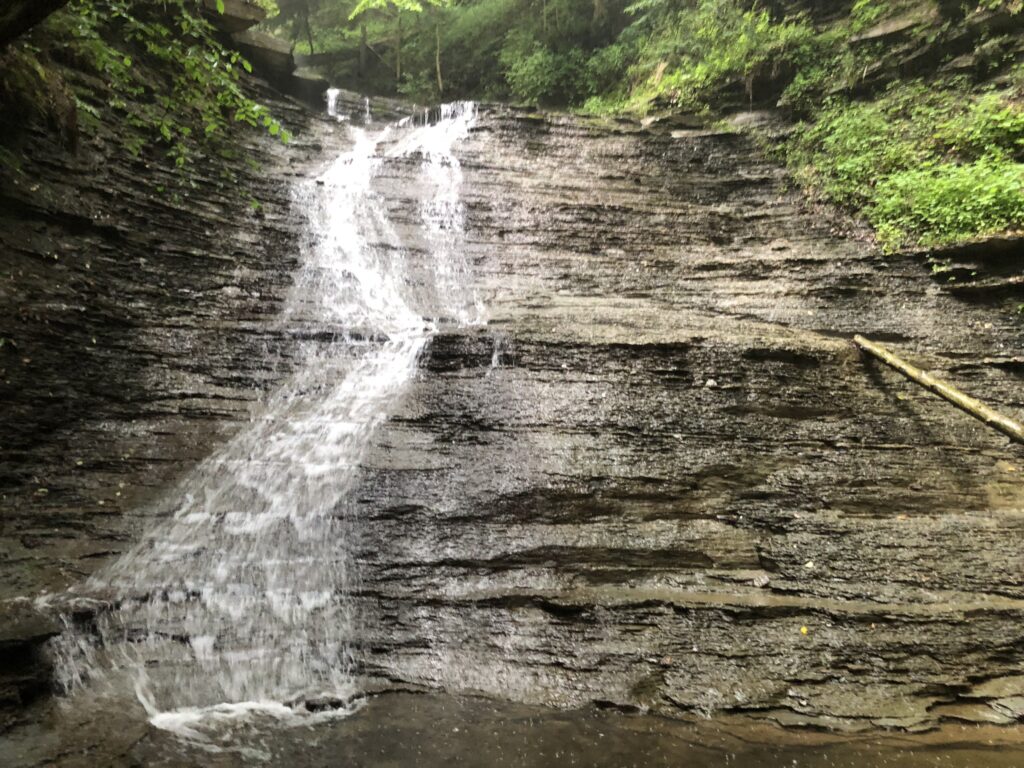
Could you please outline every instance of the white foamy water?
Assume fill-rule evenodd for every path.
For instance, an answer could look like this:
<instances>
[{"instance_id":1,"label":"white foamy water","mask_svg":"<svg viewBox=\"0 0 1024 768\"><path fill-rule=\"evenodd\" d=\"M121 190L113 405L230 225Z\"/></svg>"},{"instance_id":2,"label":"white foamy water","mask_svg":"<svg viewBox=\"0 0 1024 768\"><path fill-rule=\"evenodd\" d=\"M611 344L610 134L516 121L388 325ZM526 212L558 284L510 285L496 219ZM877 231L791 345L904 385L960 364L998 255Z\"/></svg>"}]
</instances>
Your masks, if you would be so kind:
<instances>
[{"instance_id":1,"label":"white foamy water","mask_svg":"<svg viewBox=\"0 0 1024 768\"><path fill-rule=\"evenodd\" d=\"M341 93L340 89L334 88L329 88L325 93L326 107L327 115L334 118L339 121L345 119L337 112L337 103Z\"/></svg>"},{"instance_id":2,"label":"white foamy water","mask_svg":"<svg viewBox=\"0 0 1024 768\"><path fill-rule=\"evenodd\" d=\"M418 358L440 322L478 323L483 309L468 285L466 264L461 252L463 209L459 197L461 170L452 148L467 134L476 116L472 103L445 106L436 124L387 128L372 133L348 127L353 146L296 192L296 202L307 214L310 228L301 266L280 321L282 331L298 338L294 373L253 411L251 423L197 468L160 506L161 518L136 546L77 591L81 597L102 596L116 606L99 614L95 633L69 628L56 645L62 678L70 689L130 684L155 724L191 736L196 722L238 717L255 710L276 718L306 702L347 702L355 695L349 644L356 619L346 598L354 583L343 512L373 431L386 419L414 373ZM402 222L393 221L383 189L415 197L418 211L400 203ZM401 181L385 178L393 170Z\"/></svg>"}]
</instances>

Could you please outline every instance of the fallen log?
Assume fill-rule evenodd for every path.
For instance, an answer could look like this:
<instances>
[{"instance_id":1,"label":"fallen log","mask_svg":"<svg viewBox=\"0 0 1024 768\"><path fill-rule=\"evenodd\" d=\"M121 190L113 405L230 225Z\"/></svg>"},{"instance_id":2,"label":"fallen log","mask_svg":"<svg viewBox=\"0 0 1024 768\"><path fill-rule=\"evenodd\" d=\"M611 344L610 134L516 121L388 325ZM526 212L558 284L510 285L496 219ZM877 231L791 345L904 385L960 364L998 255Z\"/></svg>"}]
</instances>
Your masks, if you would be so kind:
<instances>
[{"instance_id":1,"label":"fallen log","mask_svg":"<svg viewBox=\"0 0 1024 768\"><path fill-rule=\"evenodd\" d=\"M882 346L859 335L854 335L853 342L858 348L874 356L906 377L956 406L965 412L1016 441L1024 444L1024 425L998 412L949 384L911 365L892 353Z\"/></svg>"}]
</instances>

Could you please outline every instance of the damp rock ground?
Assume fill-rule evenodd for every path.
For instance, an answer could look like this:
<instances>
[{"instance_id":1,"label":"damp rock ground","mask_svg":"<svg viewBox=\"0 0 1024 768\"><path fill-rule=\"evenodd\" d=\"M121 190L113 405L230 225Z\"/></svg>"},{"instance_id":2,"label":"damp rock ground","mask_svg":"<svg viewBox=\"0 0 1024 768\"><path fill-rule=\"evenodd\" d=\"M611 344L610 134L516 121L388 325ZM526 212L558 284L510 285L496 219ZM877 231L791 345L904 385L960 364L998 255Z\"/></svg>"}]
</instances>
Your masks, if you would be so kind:
<instances>
[{"instance_id":1,"label":"damp rock ground","mask_svg":"<svg viewBox=\"0 0 1024 768\"><path fill-rule=\"evenodd\" d=\"M783 730L741 718L692 719L667 718L595 709L560 710L488 698L397 692L374 697L345 718L328 718L316 723L250 719L228 724L201 743L150 726L142 719L112 718L106 713L83 711L62 714L60 732L48 721L0 737L0 746L10 768L35 768L40 765L74 768L145 766L165 768L242 768L255 765L279 765L297 768L395 768L455 765L480 768L585 766L589 768L836 768L979 768L1018 768L1024 756L1018 733L999 727L949 725L912 739L900 734L840 735L806 730Z\"/></svg>"},{"instance_id":2,"label":"damp rock ground","mask_svg":"<svg viewBox=\"0 0 1024 768\"><path fill-rule=\"evenodd\" d=\"M1024 695L1024 450L857 354L847 339L861 332L1013 415L1021 406L1020 321L1006 296L956 294L916 256L882 256L846 221L807 206L780 171L742 134L695 130L660 131L490 108L461 150L469 272L489 315L485 327L441 326L397 412L377 433L350 500L336 511L347 527L343 546L358 563L356 667L365 692L415 690L490 697L565 720L549 707L619 710L674 718L735 717L845 731L920 730L961 723L1012 726ZM6 350L3 532L4 604L25 631L0 638L39 662L39 643L57 627L24 606L26 599L61 591L125 550L146 522L145 505L247 419L249 405L288 368L289 338L267 337L294 263L302 218L287 206L288 184L338 153L340 140L314 131L303 160L250 179L265 212L248 223L242 206L136 207L130 171L89 191L95 168L77 180L97 212L122 205L121 223L65 216L23 201L39 237L3 233L10 278L3 308L16 345ZM379 191L414 246L421 200L403 167L415 158L390 160ZM47 258L65 240L82 245L58 250L67 285L89 301L53 295ZM13 697L45 687L40 673L11 687ZM25 727L54 738L45 718L29 710ZM105 724L78 724L103 750ZM157 736L139 725L140 749ZM988 738L973 725L963 740Z\"/></svg>"}]
</instances>

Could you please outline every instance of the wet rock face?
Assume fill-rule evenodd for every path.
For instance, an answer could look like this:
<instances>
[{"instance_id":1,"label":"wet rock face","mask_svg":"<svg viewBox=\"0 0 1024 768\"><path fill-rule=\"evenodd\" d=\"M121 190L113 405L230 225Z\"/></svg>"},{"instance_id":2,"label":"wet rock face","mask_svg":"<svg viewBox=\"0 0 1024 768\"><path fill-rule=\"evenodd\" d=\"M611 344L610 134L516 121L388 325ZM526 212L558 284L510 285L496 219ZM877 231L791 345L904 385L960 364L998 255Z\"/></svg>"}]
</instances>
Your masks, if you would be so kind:
<instances>
[{"instance_id":1,"label":"wet rock face","mask_svg":"<svg viewBox=\"0 0 1024 768\"><path fill-rule=\"evenodd\" d=\"M349 502L338 510L349 535L338 545L358 561L356 662L366 690L422 687L493 695L531 704L600 704L672 715L743 712L793 725L925 727L942 719L1009 723L1019 716L1024 688L1024 526L1020 448L859 356L847 340L855 331L882 342L1012 414L1020 405L1019 323L1004 293L953 294L913 257L882 258L823 212L806 209L780 172L742 136L687 129L653 133L491 110L462 149L470 278L487 306L487 326L442 328L422 358L417 378L389 422L376 434ZM248 418L250 403L288 371L292 342L273 321L293 268L303 222L288 200L290 181L310 173L316 146L307 142L284 158L254 146L266 164L243 183L263 205L260 216L246 212L245 200L210 179L181 202L152 198L139 180L168 170L126 166L87 153L77 165L39 153L32 187L5 186L0 243L0 356L5 439L0 450L3 598L29 597L73 584L121 550L148 521L151 500ZM35 652L54 627L28 612L0 648L18 648L31 675L0 684L0 701L23 702L46 685ZM414 239L423 192L409 182L415 158L392 158L381 178L380 199ZM328 160L340 144L325 138Z\"/></svg>"},{"instance_id":2,"label":"wet rock face","mask_svg":"<svg viewBox=\"0 0 1024 768\"><path fill-rule=\"evenodd\" d=\"M573 121L490 113L463 150L468 250L490 318L487 328L445 331L433 341L400 411L378 435L347 516L361 569L359 657L363 673L383 686L412 684L566 705L597 702L664 713L742 711L784 722L851 728L870 726L924 727L942 718L1013 722L1013 692L977 693L980 680L1017 678L1024 669L1024 526L1020 448L873 363L862 360L846 340L856 331L879 340L1012 414L1020 407L1019 322L1005 301L965 302L934 281L917 257L884 258L788 191L784 173L762 159L744 136L688 131L656 136L594 128ZM392 194L402 199L401 169L396 169Z\"/></svg>"}]
</instances>

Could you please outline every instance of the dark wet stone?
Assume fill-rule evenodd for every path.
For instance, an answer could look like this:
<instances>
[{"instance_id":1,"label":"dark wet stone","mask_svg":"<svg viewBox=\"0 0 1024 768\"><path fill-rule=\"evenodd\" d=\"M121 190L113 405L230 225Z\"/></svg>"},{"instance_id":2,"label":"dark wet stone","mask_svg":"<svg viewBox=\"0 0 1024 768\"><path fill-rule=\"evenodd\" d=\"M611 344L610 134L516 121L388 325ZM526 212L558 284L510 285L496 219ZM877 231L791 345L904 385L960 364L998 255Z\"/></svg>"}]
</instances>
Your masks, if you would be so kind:
<instances>
[{"instance_id":1,"label":"dark wet stone","mask_svg":"<svg viewBox=\"0 0 1024 768\"><path fill-rule=\"evenodd\" d=\"M931 19L918 13L886 20L855 36L850 39L851 45L882 43L890 45L898 41L908 39L911 32L927 24Z\"/></svg>"},{"instance_id":2,"label":"dark wet stone","mask_svg":"<svg viewBox=\"0 0 1024 768\"><path fill-rule=\"evenodd\" d=\"M203 0L203 6L210 21L219 29L230 34L240 32L256 25L266 18L267 11L253 0L221 0L222 12L218 7L218 0Z\"/></svg>"},{"instance_id":3,"label":"dark wet stone","mask_svg":"<svg viewBox=\"0 0 1024 768\"><path fill-rule=\"evenodd\" d=\"M23 716L25 707L51 690L51 674L50 665L44 653L44 643L60 631L60 625L51 617L39 612L26 602L20 601L0 607L0 733Z\"/></svg>"},{"instance_id":4,"label":"dark wet stone","mask_svg":"<svg viewBox=\"0 0 1024 768\"><path fill-rule=\"evenodd\" d=\"M232 35L232 42L250 62L257 73L279 87L286 86L289 82L296 67L295 61L292 54L291 45L288 41L266 32L246 29Z\"/></svg>"},{"instance_id":5,"label":"dark wet stone","mask_svg":"<svg viewBox=\"0 0 1024 768\"><path fill-rule=\"evenodd\" d=\"M855 332L871 333L1013 414L1020 398L1014 368L983 362L1016 350L1021 322L1010 312L968 304L935 287L925 260L909 255L884 257L842 233L850 227L806 206L742 135L644 133L555 118L524 121L521 114L489 113L463 151L469 255L491 316L487 329L445 329L426 352L414 387L375 441L354 503L345 508L361 565L359 663L370 678L561 705L601 702L670 714L736 712L839 729L932 727L939 719L932 710L956 700L977 680L1014 672L1024 609L1020 452L1003 438L858 356L846 340Z\"/></svg>"}]
</instances>

